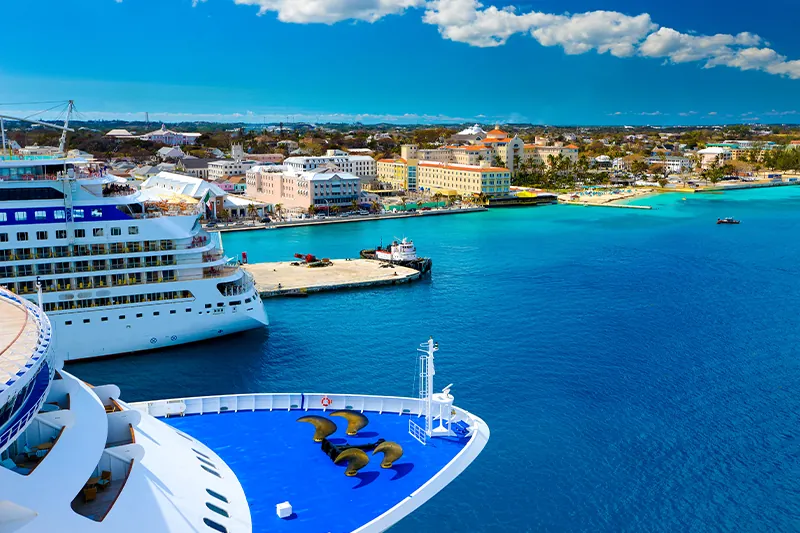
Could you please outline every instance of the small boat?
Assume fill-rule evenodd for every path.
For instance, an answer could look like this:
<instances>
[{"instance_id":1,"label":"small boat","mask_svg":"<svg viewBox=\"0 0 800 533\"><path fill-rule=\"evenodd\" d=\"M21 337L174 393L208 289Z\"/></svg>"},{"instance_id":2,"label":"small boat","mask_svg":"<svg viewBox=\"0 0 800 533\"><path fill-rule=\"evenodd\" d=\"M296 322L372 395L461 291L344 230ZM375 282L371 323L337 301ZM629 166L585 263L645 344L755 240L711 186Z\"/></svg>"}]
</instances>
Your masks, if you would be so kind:
<instances>
[{"instance_id":1,"label":"small boat","mask_svg":"<svg viewBox=\"0 0 800 533\"><path fill-rule=\"evenodd\" d=\"M728 217L724 218L718 218L717 223L718 224L732 224L736 225L740 224L740 221L735 219L731 217Z\"/></svg>"},{"instance_id":2,"label":"small boat","mask_svg":"<svg viewBox=\"0 0 800 533\"><path fill-rule=\"evenodd\" d=\"M431 270L432 262L430 258L422 258L417 256L416 249L412 241L404 238L400 241L395 240L391 245L384 248L382 245L374 249L365 249L360 252L361 258L377 260L392 264L408 267L419 271L424 274Z\"/></svg>"}]
</instances>

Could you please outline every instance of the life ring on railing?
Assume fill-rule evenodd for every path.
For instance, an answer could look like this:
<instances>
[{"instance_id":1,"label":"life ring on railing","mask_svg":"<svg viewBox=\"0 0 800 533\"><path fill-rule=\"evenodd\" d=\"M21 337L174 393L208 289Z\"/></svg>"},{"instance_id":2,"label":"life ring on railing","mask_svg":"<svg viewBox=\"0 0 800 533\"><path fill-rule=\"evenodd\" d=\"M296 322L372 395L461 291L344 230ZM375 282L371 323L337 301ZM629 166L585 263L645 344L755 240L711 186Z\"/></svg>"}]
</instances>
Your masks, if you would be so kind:
<instances>
[{"instance_id":1,"label":"life ring on railing","mask_svg":"<svg viewBox=\"0 0 800 533\"><path fill-rule=\"evenodd\" d=\"M332 404L332 400L328 397L327 396L323 396L321 400L321 402L322 406L327 407L331 405Z\"/></svg>"}]
</instances>

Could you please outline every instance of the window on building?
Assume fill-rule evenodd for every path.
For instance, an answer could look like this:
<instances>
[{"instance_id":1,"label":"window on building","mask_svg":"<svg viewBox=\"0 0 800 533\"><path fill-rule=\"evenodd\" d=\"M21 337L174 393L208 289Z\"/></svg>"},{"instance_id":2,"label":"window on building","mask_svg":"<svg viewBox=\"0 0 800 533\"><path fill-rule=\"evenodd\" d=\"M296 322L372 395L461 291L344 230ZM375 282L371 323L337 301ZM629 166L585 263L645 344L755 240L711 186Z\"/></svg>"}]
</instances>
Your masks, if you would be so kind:
<instances>
[{"instance_id":1,"label":"window on building","mask_svg":"<svg viewBox=\"0 0 800 533\"><path fill-rule=\"evenodd\" d=\"M56 239L66 239L67 237L67 231L65 230L56 230Z\"/></svg>"},{"instance_id":2,"label":"window on building","mask_svg":"<svg viewBox=\"0 0 800 533\"><path fill-rule=\"evenodd\" d=\"M17 241L27 241L28 239L28 233L26 232L18 232L16 236L17 237Z\"/></svg>"},{"instance_id":3,"label":"window on building","mask_svg":"<svg viewBox=\"0 0 800 533\"><path fill-rule=\"evenodd\" d=\"M75 237L76 238L84 238L85 236L85 229L77 229L74 231Z\"/></svg>"},{"instance_id":4,"label":"window on building","mask_svg":"<svg viewBox=\"0 0 800 533\"><path fill-rule=\"evenodd\" d=\"M8 233L0 233L0 242L8 242L9 240L9 238Z\"/></svg>"},{"instance_id":5,"label":"window on building","mask_svg":"<svg viewBox=\"0 0 800 533\"><path fill-rule=\"evenodd\" d=\"M22 211L19 211L15 212L15 220L18 221L25 221L27 217L27 213Z\"/></svg>"},{"instance_id":6,"label":"window on building","mask_svg":"<svg viewBox=\"0 0 800 533\"><path fill-rule=\"evenodd\" d=\"M1 213L0 214L0 222L7 222L7 213L3 212Z\"/></svg>"},{"instance_id":7,"label":"window on building","mask_svg":"<svg viewBox=\"0 0 800 533\"><path fill-rule=\"evenodd\" d=\"M111 230L111 235L114 236L120 236L121 234L121 228L117 227L112 227Z\"/></svg>"},{"instance_id":8,"label":"window on building","mask_svg":"<svg viewBox=\"0 0 800 533\"><path fill-rule=\"evenodd\" d=\"M139 229L138 226L129 226L128 229L128 234L131 235L136 235L139 233Z\"/></svg>"},{"instance_id":9,"label":"window on building","mask_svg":"<svg viewBox=\"0 0 800 533\"><path fill-rule=\"evenodd\" d=\"M47 240L48 238L48 232L46 231L38 231L36 232L37 240Z\"/></svg>"},{"instance_id":10,"label":"window on building","mask_svg":"<svg viewBox=\"0 0 800 533\"><path fill-rule=\"evenodd\" d=\"M93 228L93 236L96 237L102 237L104 234L103 228Z\"/></svg>"}]
</instances>

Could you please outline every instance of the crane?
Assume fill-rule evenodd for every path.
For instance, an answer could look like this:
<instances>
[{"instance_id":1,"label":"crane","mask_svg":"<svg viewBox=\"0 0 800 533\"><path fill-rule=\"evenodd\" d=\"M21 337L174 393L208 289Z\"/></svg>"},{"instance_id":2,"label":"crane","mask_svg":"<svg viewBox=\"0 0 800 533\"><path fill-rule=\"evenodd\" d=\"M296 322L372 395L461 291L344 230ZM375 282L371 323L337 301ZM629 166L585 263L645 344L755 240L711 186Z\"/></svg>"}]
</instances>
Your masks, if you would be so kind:
<instances>
[{"instance_id":1,"label":"crane","mask_svg":"<svg viewBox=\"0 0 800 533\"><path fill-rule=\"evenodd\" d=\"M50 128L57 129L62 131L59 144L59 151L62 155L65 153L67 137L67 132L74 132L74 129L69 128L69 123L74 106L74 101L69 99L68 103L64 126L60 126L46 122L34 120L26 118L0 114L0 135L2 138L2 145L4 154L7 146L4 124L4 120L22 121Z\"/></svg>"}]
</instances>

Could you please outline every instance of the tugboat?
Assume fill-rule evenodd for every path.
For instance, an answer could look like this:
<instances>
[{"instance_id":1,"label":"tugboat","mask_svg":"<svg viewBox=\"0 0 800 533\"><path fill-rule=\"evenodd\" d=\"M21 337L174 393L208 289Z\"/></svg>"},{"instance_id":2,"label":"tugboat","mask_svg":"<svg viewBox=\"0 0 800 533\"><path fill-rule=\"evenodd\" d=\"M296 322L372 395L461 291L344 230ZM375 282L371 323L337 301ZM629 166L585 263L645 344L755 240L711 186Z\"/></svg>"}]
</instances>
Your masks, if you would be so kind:
<instances>
[{"instance_id":1,"label":"tugboat","mask_svg":"<svg viewBox=\"0 0 800 533\"><path fill-rule=\"evenodd\" d=\"M740 224L740 221L735 219L731 217L728 217L724 218L718 218L717 223L718 224L729 224L736 225Z\"/></svg>"},{"instance_id":2,"label":"tugboat","mask_svg":"<svg viewBox=\"0 0 800 533\"><path fill-rule=\"evenodd\" d=\"M391 245L384 248L381 244L375 249L365 249L360 252L360 257L366 259L371 259L411 268L419 271L424 274L430 271L432 266L432 262L430 258L422 258L417 256L416 249L412 241L404 238L400 241L394 240Z\"/></svg>"}]
</instances>

